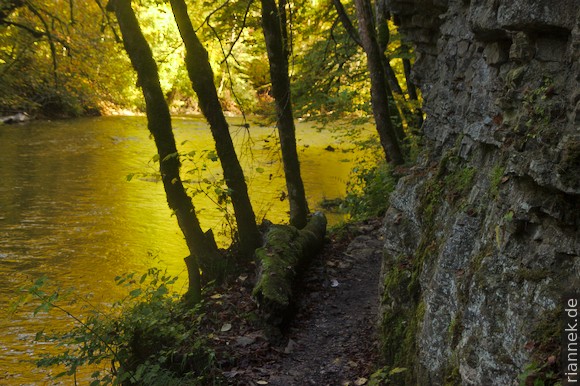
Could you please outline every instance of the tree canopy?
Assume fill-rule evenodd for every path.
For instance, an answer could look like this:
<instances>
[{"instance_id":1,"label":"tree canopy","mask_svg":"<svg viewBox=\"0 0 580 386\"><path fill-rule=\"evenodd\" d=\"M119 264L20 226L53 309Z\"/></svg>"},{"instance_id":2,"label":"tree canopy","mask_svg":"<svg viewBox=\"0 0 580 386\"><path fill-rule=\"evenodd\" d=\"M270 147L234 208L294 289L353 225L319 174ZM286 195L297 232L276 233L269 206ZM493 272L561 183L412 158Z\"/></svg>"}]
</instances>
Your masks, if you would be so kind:
<instances>
[{"instance_id":1,"label":"tree canopy","mask_svg":"<svg viewBox=\"0 0 580 386\"><path fill-rule=\"evenodd\" d=\"M47 116L76 116L90 114L106 114L116 110L144 111L145 106L128 58L122 47L117 21L105 11L104 0L10 0L0 7L0 113L5 115L21 111ZM327 120L347 116L370 116L370 83L364 52L341 20L333 2L302 0L287 3L289 67L295 117ZM226 0L218 3L196 0L188 0L187 6L197 11L190 15L193 26L208 53L220 101L225 110L239 114L274 114L266 47L261 30L261 4L252 0ZM145 0L133 4L143 32L151 46L159 70L161 86L172 111L182 113L199 112L198 100L190 86L184 61L185 51L168 2ZM402 50L393 20L389 20L390 42L386 52L404 95L407 91L402 58L410 58L409 50ZM357 20L353 2L343 1L344 12L356 28ZM397 95L399 108L406 97Z\"/></svg>"}]
</instances>

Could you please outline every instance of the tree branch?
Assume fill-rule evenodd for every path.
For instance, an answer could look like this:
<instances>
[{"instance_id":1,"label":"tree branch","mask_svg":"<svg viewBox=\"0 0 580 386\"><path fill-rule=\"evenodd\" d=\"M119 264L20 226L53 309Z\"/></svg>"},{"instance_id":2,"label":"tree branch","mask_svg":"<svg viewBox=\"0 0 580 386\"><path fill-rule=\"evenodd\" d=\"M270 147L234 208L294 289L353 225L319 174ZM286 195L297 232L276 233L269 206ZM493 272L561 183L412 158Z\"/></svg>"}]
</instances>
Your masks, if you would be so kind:
<instances>
[{"instance_id":1,"label":"tree branch","mask_svg":"<svg viewBox=\"0 0 580 386\"><path fill-rule=\"evenodd\" d=\"M232 43L227 53L221 63L224 63L228 58L228 57L232 55L232 52L235 46L239 40L245 28L246 24L247 17L249 13L250 8L254 1L255 0L249 0L245 11L243 20L242 25L236 37Z\"/></svg>"},{"instance_id":2,"label":"tree branch","mask_svg":"<svg viewBox=\"0 0 580 386\"><path fill-rule=\"evenodd\" d=\"M196 33L202 28L204 24L209 23L210 18L216 13L220 10L224 8L229 2L229 0L226 0L223 4L218 7L210 12L206 17L202 23L195 31Z\"/></svg>"},{"instance_id":3,"label":"tree branch","mask_svg":"<svg viewBox=\"0 0 580 386\"><path fill-rule=\"evenodd\" d=\"M362 47L362 43L358 33L354 27L343 5L340 0L333 0L333 3L338 14L339 19L350 37L358 46Z\"/></svg>"}]
</instances>

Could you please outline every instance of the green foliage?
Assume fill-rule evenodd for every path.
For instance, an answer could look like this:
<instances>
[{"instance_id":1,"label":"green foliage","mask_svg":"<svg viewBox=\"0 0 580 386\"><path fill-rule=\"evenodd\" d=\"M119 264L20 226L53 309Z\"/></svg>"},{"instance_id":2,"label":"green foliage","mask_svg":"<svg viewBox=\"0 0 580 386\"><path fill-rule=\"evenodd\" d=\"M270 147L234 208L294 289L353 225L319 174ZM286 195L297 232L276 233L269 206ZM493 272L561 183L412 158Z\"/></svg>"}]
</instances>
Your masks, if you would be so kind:
<instances>
[{"instance_id":1,"label":"green foliage","mask_svg":"<svg viewBox=\"0 0 580 386\"><path fill-rule=\"evenodd\" d=\"M38 279L32 286L23 289L23 296L18 303L34 301L37 306L35 312L46 312L52 309L60 310L75 321L75 325L69 332L57 334L38 333L36 339L55 343L60 350L59 354L45 354L36 364L41 367L63 366L65 370L54 377L74 376L84 366L95 369L95 365L110 365L109 370L99 370L92 373L93 385L123 384L132 385L199 384L210 371L213 361L213 354L206 348L204 338L195 333L203 317L200 306L192 309L187 307L171 289L177 278L171 276L157 268L151 268L144 274L138 277L134 272L114 278L117 285L127 289L129 295L112 305L110 311L91 309L84 320L66 311L65 300L58 290L51 294L47 292L47 278Z\"/></svg>"},{"instance_id":2,"label":"green foliage","mask_svg":"<svg viewBox=\"0 0 580 386\"><path fill-rule=\"evenodd\" d=\"M353 219L359 220L383 215L389 205L389 196L396 186L397 181L392 172L392 167L384 161L380 161L373 165L363 165L354 169L351 180L347 184L347 195L344 202L345 208Z\"/></svg>"},{"instance_id":3,"label":"green foliage","mask_svg":"<svg viewBox=\"0 0 580 386\"><path fill-rule=\"evenodd\" d=\"M496 165L491 171L489 178L490 182L490 192L493 198L497 198L499 194L499 188L502 181L502 179L505 173L505 167L504 167L500 165Z\"/></svg>"},{"instance_id":4,"label":"green foliage","mask_svg":"<svg viewBox=\"0 0 580 386\"><path fill-rule=\"evenodd\" d=\"M535 362L532 362L525 366L524 370L518 377L520 386L526 386L530 385L537 386L560 386L561 382L558 381L559 377L552 371L548 370L550 366L547 364L541 365Z\"/></svg>"},{"instance_id":5,"label":"green foliage","mask_svg":"<svg viewBox=\"0 0 580 386\"><path fill-rule=\"evenodd\" d=\"M397 384L401 382L398 375L406 372L408 368L394 367L396 368L383 367L374 372L371 376L368 383L369 386L376 386L392 384Z\"/></svg>"},{"instance_id":6,"label":"green foliage","mask_svg":"<svg viewBox=\"0 0 580 386\"><path fill-rule=\"evenodd\" d=\"M0 111L10 112L23 110L32 113L39 113L49 116L76 116L94 113L108 104L124 105L133 101L135 80L131 72L127 58L116 43L112 28L103 12L96 3L88 0L76 0L72 9L43 0L29 1L8 17L6 23L0 23Z\"/></svg>"},{"instance_id":7,"label":"green foliage","mask_svg":"<svg viewBox=\"0 0 580 386\"><path fill-rule=\"evenodd\" d=\"M553 97L555 93L552 79L545 77L539 87L525 90L523 94L523 106L524 110L527 114L525 124L528 138L534 138L543 132L543 130L547 129L551 122L555 117L553 112L555 107L556 102Z\"/></svg>"},{"instance_id":8,"label":"green foliage","mask_svg":"<svg viewBox=\"0 0 580 386\"><path fill-rule=\"evenodd\" d=\"M233 240L235 239L237 227L233 210L233 206L231 200L231 189L227 185L222 173L218 169L220 161L214 149L208 150L207 149L198 152L194 150L180 153L179 158L184 166L183 169L187 177L183 181L190 196L195 197L199 195L203 196L208 199L219 213L222 220L220 234L224 235Z\"/></svg>"},{"instance_id":9,"label":"green foliage","mask_svg":"<svg viewBox=\"0 0 580 386\"><path fill-rule=\"evenodd\" d=\"M295 46L300 47L300 54L294 57L292 91L296 115L321 120L335 119L345 116L362 116L371 114L370 99L370 84L364 53L350 37L337 21L337 16L333 7L327 2L317 2L309 6L299 7L293 16L297 29L293 42ZM344 3L350 15L354 15L354 5Z\"/></svg>"}]
</instances>

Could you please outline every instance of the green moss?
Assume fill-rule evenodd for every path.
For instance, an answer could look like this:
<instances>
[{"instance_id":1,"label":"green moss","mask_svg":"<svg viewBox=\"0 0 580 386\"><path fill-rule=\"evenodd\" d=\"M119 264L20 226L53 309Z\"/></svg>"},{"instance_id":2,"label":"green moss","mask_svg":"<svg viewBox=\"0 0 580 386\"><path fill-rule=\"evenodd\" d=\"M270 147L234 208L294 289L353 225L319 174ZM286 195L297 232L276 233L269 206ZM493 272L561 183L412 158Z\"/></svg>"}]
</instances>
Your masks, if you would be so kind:
<instances>
[{"instance_id":1,"label":"green moss","mask_svg":"<svg viewBox=\"0 0 580 386\"><path fill-rule=\"evenodd\" d=\"M459 370L459 365L458 363L450 369L446 378L445 379L445 386L453 386L461 384L462 382L461 376Z\"/></svg>"},{"instance_id":2,"label":"green moss","mask_svg":"<svg viewBox=\"0 0 580 386\"><path fill-rule=\"evenodd\" d=\"M496 165L491 171L489 176L490 186L490 193L493 198L497 198L499 194L499 190L501 183L501 181L505 173L505 167L500 165Z\"/></svg>"},{"instance_id":3,"label":"green moss","mask_svg":"<svg viewBox=\"0 0 580 386\"><path fill-rule=\"evenodd\" d=\"M293 291L297 276L309 262L312 257L323 245L327 222L323 214L316 212L306 226L301 231L290 225L273 225L267 234L264 247L257 249L255 253L260 269L257 282L252 292L253 296L260 306L261 313L269 324L279 326L290 314L291 304L294 296Z\"/></svg>"},{"instance_id":4,"label":"green moss","mask_svg":"<svg viewBox=\"0 0 580 386\"><path fill-rule=\"evenodd\" d=\"M535 269L521 268L517 270L515 275L516 279L532 282L539 282L551 276L551 272L547 269Z\"/></svg>"},{"instance_id":5,"label":"green moss","mask_svg":"<svg viewBox=\"0 0 580 386\"><path fill-rule=\"evenodd\" d=\"M433 174L422 186L420 194L420 206L418 211L421 215L422 231L423 235L420 243L412 256L398 256L392 264L392 269L385 275L383 304L386 311L383 316L382 324L383 342L383 353L387 366L407 368L404 384L416 384L415 362L417 355L417 340L425 315L426 305L421 298L421 287L420 278L426 262L434 260L439 252L440 244L436 236L438 214L444 202L457 210L461 210L466 200L465 197L472 187L477 170L470 166L462 166L458 157L454 155L457 151L453 148L443 156L436 170L432 170ZM459 339L463 329L459 314L450 328L450 339L456 343ZM453 379L457 379L458 371L450 371Z\"/></svg>"},{"instance_id":6,"label":"green moss","mask_svg":"<svg viewBox=\"0 0 580 386\"><path fill-rule=\"evenodd\" d=\"M453 194L463 194L467 192L471 188L473 179L476 173L476 169L468 166L468 167L461 168L449 175L445 177L445 184Z\"/></svg>"},{"instance_id":7,"label":"green moss","mask_svg":"<svg viewBox=\"0 0 580 386\"><path fill-rule=\"evenodd\" d=\"M298 232L296 228L289 226L274 225L267 235L267 242L265 247L256 250L256 256L264 272L272 272L276 274L261 275L260 281L253 290L253 296L260 296L274 301L280 305L288 306L290 301L289 295L291 294L291 280L288 280L288 275L293 276L294 272L292 267L296 266L298 258L298 248L294 245Z\"/></svg>"},{"instance_id":8,"label":"green moss","mask_svg":"<svg viewBox=\"0 0 580 386\"><path fill-rule=\"evenodd\" d=\"M434 220L437 211L441 203L443 195L443 185L441 181L437 179L431 179L425 184L424 191L424 196L422 202L422 206L421 211L423 214L422 218L425 225L431 225Z\"/></svg>"},{"instance_id":9,"label":"green moss","mask_svg":"<svg viewBox=\"0 0 580 386\"><path fill-rule=\"evenodd\" d=\"M558 372L562 368L560 354L561 349L562 313L562 306L560 305L554 309L541 315L538 319L530 336L530 340L533 344L533 350L530 359L530 363L523 368L521 373L518 377L520 380L520 385L536 384L547 385L557 385L558 377ZM547 358L553 358L552 362Z\"/></svg>"},{"instance_id":10,"label":"green moss","mask_svg":"<svg viewBox=\"0 0 580 386\"><path fill-rule=\"evenodd\" d=\"M421 299L420 276L425 260L437 250L437 244L431 240L425 241L426 245L418 248L416 256L410 260L405 256L398 256L392 270L385 276L383 304L387 305L388 311L383 315L382 328L384 359L389 366L410 369L400 376L405 376L405 384L413 384L416 376L413 370L413 365L417 352L416 338L425 315L426 305Z\"/></svg>"}]
</instances>

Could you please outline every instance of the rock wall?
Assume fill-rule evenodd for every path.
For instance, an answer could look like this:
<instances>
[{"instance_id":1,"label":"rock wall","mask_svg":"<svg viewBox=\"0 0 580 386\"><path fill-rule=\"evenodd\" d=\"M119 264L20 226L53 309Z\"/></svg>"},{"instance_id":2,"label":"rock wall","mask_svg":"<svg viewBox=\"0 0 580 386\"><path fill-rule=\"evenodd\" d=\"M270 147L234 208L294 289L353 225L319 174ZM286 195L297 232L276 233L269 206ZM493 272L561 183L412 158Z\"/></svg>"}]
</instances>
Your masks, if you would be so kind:
<instances>
[{"instance_id":1,"label":"rock wall","mask_svg":"<svg viewBox=\"0 0 580 386\"><path fill-rule=\"evenodd\" d=\"M486 385L512 385L521 377L550 379L550 371L558 372L562 294L580 287L580 204L580 1L574 0L390 0L388 5L400 21L402 33L415 44L417 56L413 78L423 92L426 120L423 127L424 152L415 166L400 180L385 219L385 249L382 277L382 318L383 350L387 368L408 368L392 378L399 384L439 385L444 384Z\"/></svg>"}]
</instances>

